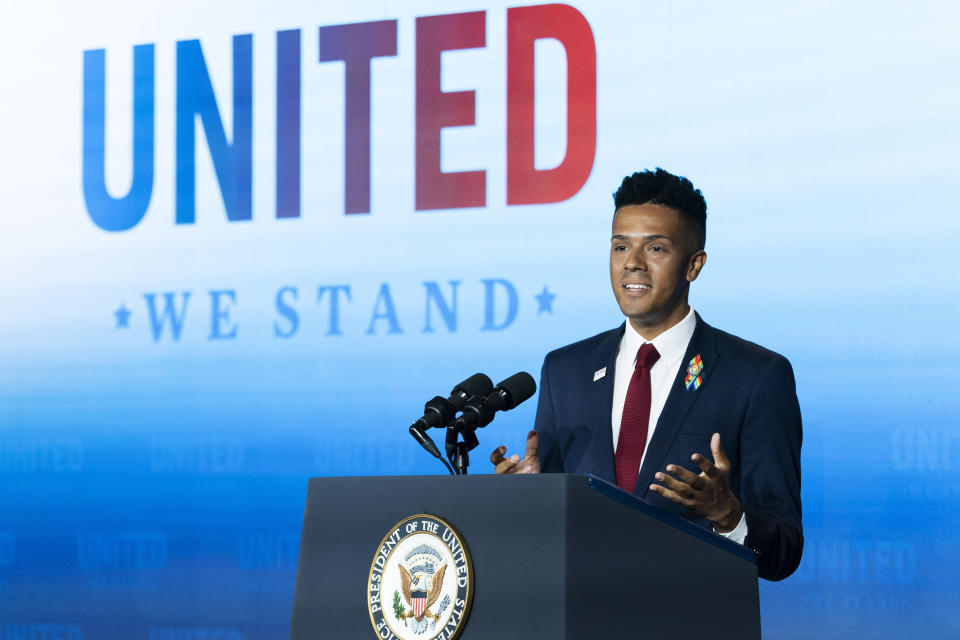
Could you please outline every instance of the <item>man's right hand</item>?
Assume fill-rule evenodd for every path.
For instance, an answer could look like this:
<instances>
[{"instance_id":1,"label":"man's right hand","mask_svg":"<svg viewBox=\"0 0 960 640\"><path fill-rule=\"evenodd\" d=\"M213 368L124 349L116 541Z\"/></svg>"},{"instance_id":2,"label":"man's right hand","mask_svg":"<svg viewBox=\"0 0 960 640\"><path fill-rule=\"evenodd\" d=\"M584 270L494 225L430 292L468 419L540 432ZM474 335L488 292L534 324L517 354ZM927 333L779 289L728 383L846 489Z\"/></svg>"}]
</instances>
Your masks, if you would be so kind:
<instances>
[{"instance_id":1,"label":"man's right hand","mask_svg":"<svg viewBox=\"0 0 960 640\"><path fill-rule=\"evenodd\" d=\"M520 455L514 455L505 458L506 447L501 445L490 454L490 461L495 467L495 474L519 474L540 473L540 462L538 456L538 437L536 431L532 430L527 435L525 456L521 459Z\"/></svg>"}]
</instances>

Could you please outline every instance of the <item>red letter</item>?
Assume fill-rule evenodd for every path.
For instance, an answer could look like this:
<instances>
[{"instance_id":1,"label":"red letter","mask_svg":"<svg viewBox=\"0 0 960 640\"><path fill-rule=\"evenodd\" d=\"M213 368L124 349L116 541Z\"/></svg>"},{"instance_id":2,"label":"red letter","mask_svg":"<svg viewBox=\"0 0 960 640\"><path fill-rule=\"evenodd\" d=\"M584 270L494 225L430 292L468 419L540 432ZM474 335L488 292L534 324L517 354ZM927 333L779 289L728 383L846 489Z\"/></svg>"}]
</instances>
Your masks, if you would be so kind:
<instances>
[{"instance_id":1,"label":"red letter","mask_svg":"<svg viewBox=\"0 0 960 640\"><path fill-rule=\"evenodd\" d=\"M319 28L319 61L343 60L345 64L345 213L368 213L370 209L370 147L371 103L371 61L373 57L395 56L397 47L397 20L385 20L376 22L358 23L324 27Z\"/></svg>"},{"instance_id":2,"label":"red letter","mask_svg":"<svg viewBox=\"0 0 960 640\"><path fill-rule=\"evenodd\" d=\"M573 197L583 186L592 171L596 147L596 48L591 28L583 15L569 5L552 4L507 9L507 205L557 202ZM563 161L554 169L536 170L534 161L534 41L542 38L554 38L564 46L567 62L567 148Z\"/></svg>"},{"instance_id":3,"label":"red letter","mask_svg":"<svg viewBox=\"0 0 960 640\"><path fill-rule=\"evenodd\" d=\"M416 18L416 169L415 206L416 210L485 206L485 170L447 173L441 171L441 150L440 131L445 127L475 125L475 91L441 92L441 53L446 50L485 47L485 11Z\"/></svg>"}]
</instances>

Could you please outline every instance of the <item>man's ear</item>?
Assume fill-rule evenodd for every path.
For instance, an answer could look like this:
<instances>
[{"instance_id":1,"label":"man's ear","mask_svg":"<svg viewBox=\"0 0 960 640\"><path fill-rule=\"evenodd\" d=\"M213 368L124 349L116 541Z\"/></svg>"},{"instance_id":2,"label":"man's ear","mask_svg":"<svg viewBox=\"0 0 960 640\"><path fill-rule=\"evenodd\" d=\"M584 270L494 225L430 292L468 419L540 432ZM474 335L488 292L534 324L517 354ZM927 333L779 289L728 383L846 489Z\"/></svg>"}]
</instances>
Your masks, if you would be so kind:
<instances>
[{"instance_id":1,"label":"man's ear","mask_svg":"<svg viewBox=\"0 0 960 640\"><path fill-rule=\"evenodd\" d=\"M702 250L697 250L689 257L686 274L686 280L689 282L696 280L700 273L706 262L707 256L706 252Z\"/></svg>"}]
</instances>

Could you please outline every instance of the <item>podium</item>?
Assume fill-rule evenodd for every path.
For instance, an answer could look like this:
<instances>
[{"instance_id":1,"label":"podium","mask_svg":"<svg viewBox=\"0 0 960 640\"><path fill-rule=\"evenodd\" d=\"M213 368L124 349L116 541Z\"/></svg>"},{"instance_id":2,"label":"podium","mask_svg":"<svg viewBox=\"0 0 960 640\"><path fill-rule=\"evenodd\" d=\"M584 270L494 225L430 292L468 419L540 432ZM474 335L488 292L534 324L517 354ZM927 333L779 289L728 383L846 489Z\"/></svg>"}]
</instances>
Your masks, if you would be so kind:
<instances>
[{"instance_id":1,"label":"podium","mask_svg":"<svg viewBox=\"0 0 960 640\"><path fill-rule=\"evenodd\" d=\"M464 640L647 638L707 635L716 640L761 638L756 560L754 552L670 513L655 508L599 478L576 474L313 478L309 481L291 624L290 640L378 638L368 610L367 589L373 560L386 533L412 514L431 514L447 520L461 535L471 555L475 580L472 605L460 638Z\"/></svg>"}]
</instances>

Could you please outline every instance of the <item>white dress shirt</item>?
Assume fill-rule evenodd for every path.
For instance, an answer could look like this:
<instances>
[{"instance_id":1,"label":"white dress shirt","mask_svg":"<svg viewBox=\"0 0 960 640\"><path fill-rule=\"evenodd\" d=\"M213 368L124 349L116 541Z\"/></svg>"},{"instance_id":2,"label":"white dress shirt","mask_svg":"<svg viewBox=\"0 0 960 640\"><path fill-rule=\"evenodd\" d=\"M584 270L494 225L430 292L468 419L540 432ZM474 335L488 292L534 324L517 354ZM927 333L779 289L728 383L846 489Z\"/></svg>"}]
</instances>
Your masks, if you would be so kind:
<instances>
[{"instance_id":1,"label":"white dress shirt","mask_svg":"<svg viewBox=\"0 0 960 640\"><path fill-rule=\"evenodd\" d=\"M645 458L658 421L677 375L696 325L695 310L691 306L688 314L679 322L649 342L627 320L624 335L621 340L615 364L613 401L611 417L613 447L616 451L627 390L635 368L637 354L643 343L652 342L660 356L650 369L651 387L651 402L646 444L641 464ZM735 529L722 535L743 544L747 534L745 514ZM674 465L685 461L672 461ZM706 455L710 452L701 452Z\"/></svg>"}]
</instances>

